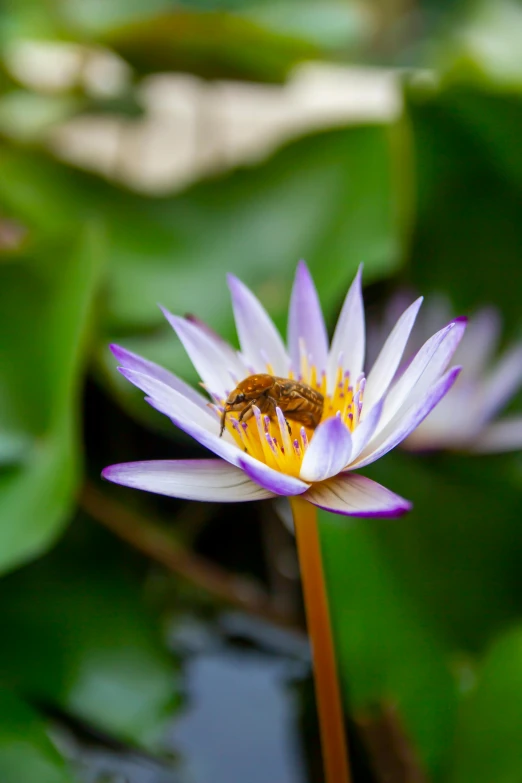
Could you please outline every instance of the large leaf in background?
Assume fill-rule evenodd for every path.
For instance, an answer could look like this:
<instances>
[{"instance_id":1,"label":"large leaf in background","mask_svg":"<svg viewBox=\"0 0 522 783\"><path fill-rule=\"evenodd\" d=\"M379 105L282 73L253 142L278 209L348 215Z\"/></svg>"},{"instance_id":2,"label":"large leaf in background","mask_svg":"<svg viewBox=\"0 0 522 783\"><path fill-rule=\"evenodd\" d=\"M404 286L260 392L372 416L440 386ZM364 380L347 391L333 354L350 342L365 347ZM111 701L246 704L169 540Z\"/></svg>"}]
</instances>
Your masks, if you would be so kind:
<instances>
[{"instance_id":1,"label":"large leaf in background","mask_svg":"<svg viewBox=\"0 0 522 783\"><path fill-rule=\"evenodd\" d=\"M46 558L3 579L0 585L0 608L4 637L9 642L0 646L0 681L36 701L57 706L109 734L142 746L155 747L161 739L162 730L178 699L178 683L174 666L144 605L139 586L124 573L101 538L101 551L79 539L75 549L62 545Z\"/></svg>"},{"instance_id":2,"label":"large leaf in background","mask_svg":"<svg viewBox=\"0 0 522 783\"><path fill-rule=\"evenodd\" d=\"M519 291L522 287L522 265L520 261L520 249L522 245L522 204L519 172L522 168L516 135L512 135L518 110L514 98L497 113L494 98L480 97L477 91L460 89L429 94L413 91L409 94L409 107L413 122L419 187L419 215L414 239L412 272L413 282L425 293L432 289L448 291L458 307L466 310L490 302L500 306L511 329L521 324ZM482 115L494 112L499 124L493 135L490 120L482 121ZM507 158L513 159L513 172L506 177ZM499 151L501 144L507 145L503 153ZM474 103L475 120L470 113Z\"/></svg>"},{"instance_id":3,"label":"large leaf in background","mask_svg":"<svg viewBox=\"0 0 522 783\"><path fill-rule=\"evenodd\" d=\"M262 3L236 2L174 3L170 0L92 0L86 3L81 0L51 0L43 5L36 0L8 0L7 10L0 17L0 40L7 44L17 39L40 38L78 40L108 46L119 53L140 72L171 71L181 70L213 78L231 77L250 80L281 81L296 63L317 58L329 52L345 52L359 42L369 25L357 4L331 0L327 3L311 0L304 4L289 0L269 0Z\"/></svg>"},{"instance_id":4,"label":"large leaf in background","mask_svg":"<svg viewBox=\"0 0 522 783\"><path fill-rule=\"evenodd\" d=\"M406 454L396 451L365 470L371 477L411 500L415 506L410 513L397 522L378 526L380 544L386 549L389 565L418 605L428 611L433 623L452 649L480 650L503 627L520 614L519 577L522 555L522 499L519 488L505 476L509 457L491 457L485 474L485 458L444 455L423 456Z\"/></svg>"},{"instance_id":5,"label":"large leaf in background","mask_svg":"<svg viewBox=\"0 0 522 783\"><path fill-rule=\"evenodd\" d=\"M178 312L190 311L205 317L227 337L233 333L225 273L233 271L254 287L280 325L285 318L290 284L298 258L306 257L328 310L339 303L361 259L367 264L366 279L374 279L396 270L402 257L404 232L405 177L399 183L394 166L399 164L396 131L384 126L367 126L327 132L289 144L264 164L200 184L174 199L129 201L124 215L115 211L111 217L116 252L111 270L113 278L112 321L117 328L159 323L160 317L154 308L159 299Z\"/></svg>"},{"instance_id":6,"label":"large leaf in background","mask_svg":"<svg viewBox=\"0 0 522 783\"><path fill-rule=\"evenodd\" d=\"M453 678L445 662L446 651L434 633L429 620L423 615L389 567L386 557L375 538L375 529L381 525L397 525L402 523L387 521L377 522L359 521L347 528L325 512L320 512L321 540L339 665L346 695L352 711L367 711L380 704L394 703L410 737L413 741L426 768L435 776L440 775L448 761L448 751L453 736L456 690Z\"/></svg>"},{"instance_id":7,"label":"large leaf in background","mask_svg":"<svg viewBox=\"0 0 522 783\"><path fill-rule=\"evenodd\" d=\"M197 13L179 8L169 13L162 14L106 31L101 38L102 42L117 52L140 72L186 71L211 78L231 78L266 81L282 81L291 67L305 60L317 59L323 52L312 43L295 35L281 33L275 29L266 29L259 22L220 11Z\"/></svg>"},{"instance_id":8,"label":"large leaf in background","mask_svg":"<svg viewBox=\"0 0 522 783\"><path fill-rule=\"evenodd\" d=\"M450 783L517 783L521 780L522 766L521 758L522 738L522 628L518 626L497 639L478 669L476 681L463 699L458 722L452 772L449 777Z\"/></svg>"},{"instance_id":9,"label":"large leaf in background","mask_svg":"<svg viewBox=\"0 0 522 783\"><path fill-rule=\"evenodd\" d=\"M6 437L8 443L18 444L10 460L4 457L0 480L0 570L9 569L42 552L56 537L66 522L71 509L78 478L79 454L76 411L80 373L84 357L86 329L96 281L101 249L98 236L89 230L71 251L71 243L54 243L30 258L18 258L4 263L0 270L0 438Z\"/></svg>"},{"instance_id":10,"label":"large leaf in background","mask_svg":"<svg viewBox=\"0 0 522 783\"><path fill-rule=\"evenodd\" d=\"M1 687L0 692L0 780L4 783L72 783L73 777L69 773L62 758L49 738L44 721L15 694Z\"/></svg>"},{"instance_id":11,"label":"large leaf in background","mask_svg":"<svg viewBox=\"0 0 522 783\"><path fill-rule=\"evenodd\" d=\"M0 97L0 135L10 137L28 143L37 141L46 135L49 129L77 114L83 108L83 104L76 97L43 95L27 90L18 89L9 91Z\"/></svg>"},{"instance_id":12,"label":"large leaf in background","mask_svg":"<svg viewBox=\"0 0 522 783\"><path fill-rule=\"evenodd\" d=\"M402 260L409 221L409 162L403 142L403 127L358 126L319 134L288 145L264 163L197 185L175 197L147 198L126 192L38 155L33 157L10 150L0 158L0 200L14 217L26 221L36 231L60 232L94 213L104 221L109 243L109 259L103 356L108 356L106 341L125 335L127 345L195 380L187 359L156 306L158 301L179 313L191 312L204 318L226 338L235 339L225 274L232 271L253 287L280 326L284 326L291 280L299 257L305 257L313 272L330 322L360 261L366 262L365 282L393 273Z\"/></svg>"},{"instance_id":13,"label":"large leaf in background","mask_svg":"<svg viewBox=\"0 0 522 783\"><path fill-rule=\"evenodd\" d=\"M452 19L446 30L446 35L434 46L431 41L431 48L438 56L436 63L437 71L442 72L445 82L463 82L484 86L494 86L504 91L519 91L522 86L522 51L520 45L522 33L522 10L517 0L474 0L456 7L460 13Z\"/></svg>"},{"instance_id":14,"label":"large leaf in background","mask_svg":"<svg viewBox=\"0 0 522 783\"><path fill-rule=\"evenodd\" d=\"M473 155L491 168L496 169L499 174L518 189L522 187L522 151L518 142L518 133L522 123L522 77L521 90L517 93L502 94L491 89L475 89L467 85L453 86L442 93L437 100L450 123L456 121L460 127L459 134L468 134L475 144Z\"/></svg>"}]
</instances>

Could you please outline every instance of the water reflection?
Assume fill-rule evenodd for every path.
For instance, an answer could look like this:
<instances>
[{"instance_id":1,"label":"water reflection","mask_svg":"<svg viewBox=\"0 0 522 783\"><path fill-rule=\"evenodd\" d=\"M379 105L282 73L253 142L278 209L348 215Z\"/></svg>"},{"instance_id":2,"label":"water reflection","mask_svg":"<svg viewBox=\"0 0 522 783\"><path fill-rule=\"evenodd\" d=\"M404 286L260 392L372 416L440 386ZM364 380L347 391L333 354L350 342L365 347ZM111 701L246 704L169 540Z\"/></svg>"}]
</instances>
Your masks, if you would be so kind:
<instances>
[{"instance_id":1,"label":"water reflection","mask_svg":"<svg viewBox=\"0 0 522 783\"><path fill-rule=\"evenodd\" d=\"M220 630L210 635L207 629L193 625L181 627L173 644L190 651L185 666L186 709L171 727L170 741L183 758L186 779L196 783L231 783L236 780L251 783L305 783L307 778L298 728L299 706L291 685L293 680L307 675L309 667L307 644L291 635L241 615L226 615L221 619Z\"/></svg>"},{"instance_id":2,"label":"water reflection","mask_svg":"<svg viewBox=\"0 0 522 783\"><path fill-rule=\"evenodd\" d=\"M241 614L225 613L214 622L204 623L190 617L176 619L169 643L172 653L182 660L183 706L168 723L164 755L156 757L111 745L110 740L102 741L64 727L59 731L62 748L73 764L82 783L308 783L304 748L300 732L300 706L296 684L310 677L309 647L305 639Z\"/></svg>"}]
</instances>

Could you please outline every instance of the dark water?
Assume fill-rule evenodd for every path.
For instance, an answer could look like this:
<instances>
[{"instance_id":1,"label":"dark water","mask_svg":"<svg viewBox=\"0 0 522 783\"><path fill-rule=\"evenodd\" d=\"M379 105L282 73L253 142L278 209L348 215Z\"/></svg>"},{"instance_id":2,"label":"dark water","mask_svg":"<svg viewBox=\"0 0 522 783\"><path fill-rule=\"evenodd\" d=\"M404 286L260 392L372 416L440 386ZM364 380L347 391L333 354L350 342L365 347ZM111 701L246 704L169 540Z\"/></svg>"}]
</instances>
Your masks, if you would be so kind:
<instances>
[{"instance_id":1,"label":"dark water","mask_svg":"<svg viewBox=\"0 0 522 783\"><path fill-rule=\"evenodd\" d=\"M301 734L301 711L298 685L310 676L309 649L304 639L243 615L222 614L213 624L186 618L177 621L171 635L170 643L174 654L182 659L183 705L168 722L165 741L166 754L160 758L149 757L125 748L114 749L91 741L87 743L70 733L63 741L83 783L307 783L304 744Z\"/></svg>"},{"instance_id":2,"label":"dark water","mask_svg":"<svg viewBox=\"0 0 522 783\"><path fill-rule=\"evenodd\" d=\"M180 752L188 779L200 783L229 783L233 781L247 781L251 783L305 783L306 779L301 742L298 725L299 701L290 683L308 674L308 646L293 637L239 615L223 617L221 625L225 634L220 640L216 635L210 644L202 638L192 640L200 649L188 659L186 670L187 707L183 715L173 724L170 736L173 746ZM240 647L230 641L232 635L251 645Z\"/></svg>"}]
</instances>

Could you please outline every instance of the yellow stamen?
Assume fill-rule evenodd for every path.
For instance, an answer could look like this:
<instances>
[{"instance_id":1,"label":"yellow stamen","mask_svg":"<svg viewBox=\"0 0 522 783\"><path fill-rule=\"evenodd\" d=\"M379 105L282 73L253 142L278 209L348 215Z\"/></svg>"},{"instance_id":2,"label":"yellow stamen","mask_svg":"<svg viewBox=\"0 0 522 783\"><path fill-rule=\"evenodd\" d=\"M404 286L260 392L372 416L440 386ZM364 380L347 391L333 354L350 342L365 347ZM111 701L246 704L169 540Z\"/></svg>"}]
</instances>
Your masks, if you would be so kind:
<instances>
[{"instance_id":1,"label":"yellow stamen","mask_svg":"<svg viewBox=\"0 0 522 783\"><path fill-rule=\"evenodd\" d=\"M240 448L269 466L288 475L299 476L303 458L309 443L313 439L314 430L293 421L284 419L284 409L279 417L269 417L255 408L252 415L247 420L239 421L237 413L228 413L225 427ZM319 377L315 366L309 366L303 345L301 363L302 381L321 392L324 398L324 407L321 422L338 414L351 432L359 422L364 386L363 378L356 379L353 385L349 374L339 367L335 379L335 384L327 393L326 376L323 372ZM267 365L267 371L273 374L271 366Z\"/></svg>"}]
</instances>

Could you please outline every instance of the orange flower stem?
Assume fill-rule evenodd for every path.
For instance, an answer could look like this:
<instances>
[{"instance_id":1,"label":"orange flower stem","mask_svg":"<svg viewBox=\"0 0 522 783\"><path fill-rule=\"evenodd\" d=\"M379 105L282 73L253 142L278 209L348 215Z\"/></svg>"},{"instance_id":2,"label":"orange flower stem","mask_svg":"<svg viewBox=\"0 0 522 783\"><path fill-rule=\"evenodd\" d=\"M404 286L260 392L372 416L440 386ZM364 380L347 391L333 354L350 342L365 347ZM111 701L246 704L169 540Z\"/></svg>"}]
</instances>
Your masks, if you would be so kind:
<instances>
[{"instance_id":1,"label":"orange flower stem","mask_svg":"<svg viewBox=\"0 0 522 783\"><path fill-rule=\"evenodd\" d=\"M340 689L339 684L322 561L316 508L298 496L290 497L296 535L308 631L312 649L315 686L323 760L325 771L325 783L350 783L351 779Z\"/></svg>"}]
</instances>

